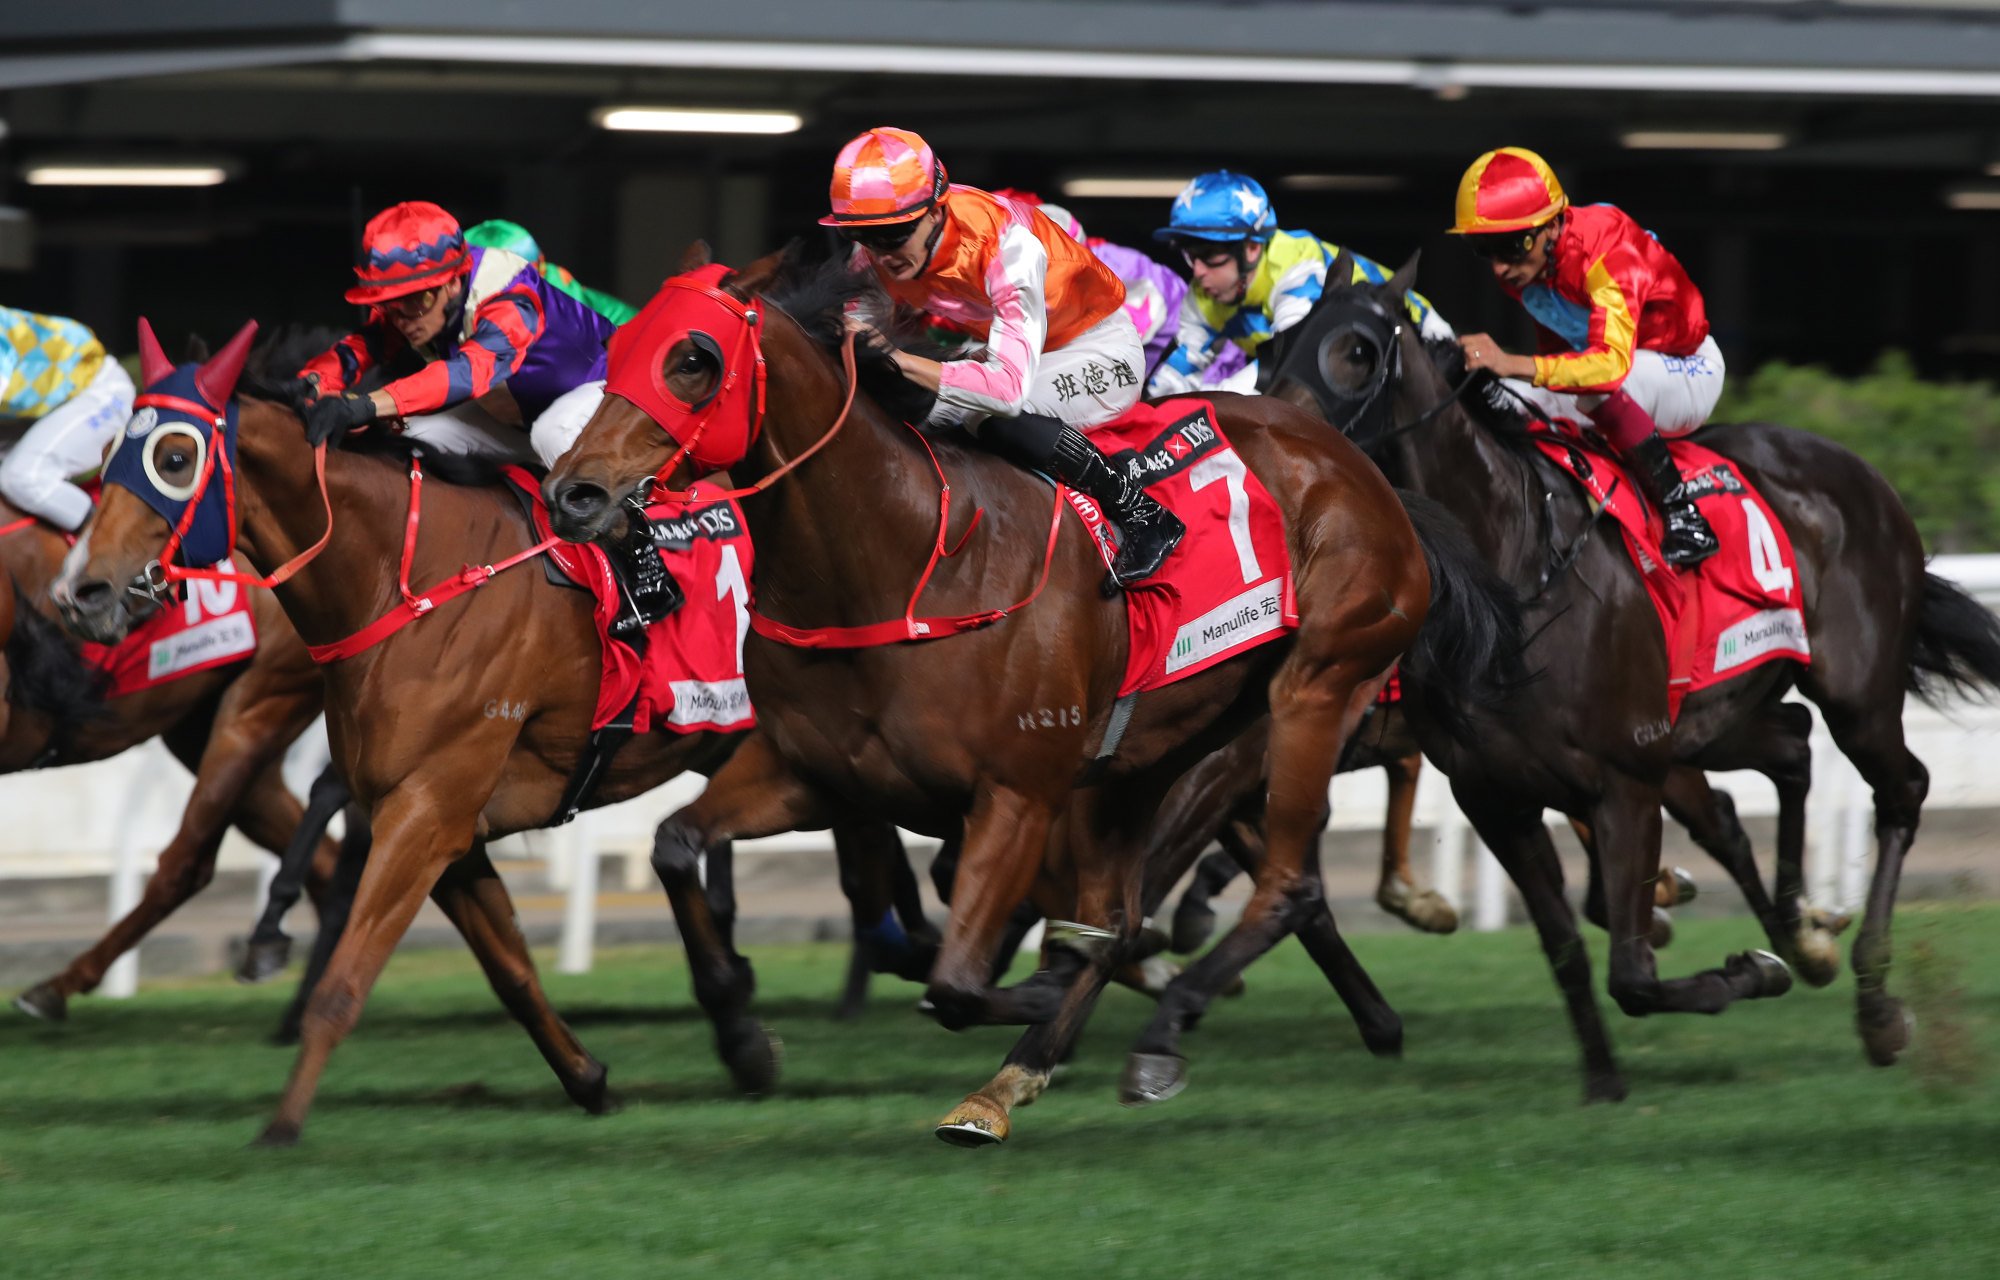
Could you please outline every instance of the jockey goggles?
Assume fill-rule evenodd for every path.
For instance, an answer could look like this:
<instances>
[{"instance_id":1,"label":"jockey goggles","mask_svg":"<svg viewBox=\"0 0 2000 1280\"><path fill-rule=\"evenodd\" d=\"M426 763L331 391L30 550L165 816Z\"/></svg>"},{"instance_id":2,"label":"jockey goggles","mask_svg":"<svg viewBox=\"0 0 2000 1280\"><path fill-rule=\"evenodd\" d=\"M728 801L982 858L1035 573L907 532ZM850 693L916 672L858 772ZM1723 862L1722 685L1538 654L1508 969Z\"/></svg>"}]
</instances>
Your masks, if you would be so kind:
<instances>
[{"instance_id":1,"label":"jockey goggles","mask_svg":"<svg viewBox=\"0 0 2000 1280\"><path fill-rule=\"evenodd\" d=\"M1477 255L1488 260L1508 264L1520 263L1528 258L1543 227L1536 227L1518 231L1464 235L1463 240Z\"/></svg>"}]
</instances>

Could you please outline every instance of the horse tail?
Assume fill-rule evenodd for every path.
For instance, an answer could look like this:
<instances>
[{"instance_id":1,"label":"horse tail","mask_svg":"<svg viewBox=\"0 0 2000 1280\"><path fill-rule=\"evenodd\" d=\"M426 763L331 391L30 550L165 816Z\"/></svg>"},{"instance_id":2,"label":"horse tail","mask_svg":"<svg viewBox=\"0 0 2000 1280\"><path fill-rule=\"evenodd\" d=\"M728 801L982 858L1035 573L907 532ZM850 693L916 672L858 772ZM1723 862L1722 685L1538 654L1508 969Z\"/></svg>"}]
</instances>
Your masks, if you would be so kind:
<instances>
[{"instance_id":1,"label":"horse tail","mask_svg":"<svg viewBox=\"0 0 2000 1280\"><path fill-rule=\"evenodd\" d=\"M1406 694L1418 699L1426 715L1457 740L1471 741L1473 712L1504 713L1515 693L1529 682L1520 600L1516 591L1483 558L1460 523L1442 505L1420 494L1397 490L1421 544L1431 578L1431 600L1426 620L1401 665Z\"/></svg>"},{"instance_id":2,"label":"horse tail","mask_svg":"<svg viewBox=\"0 0 2000 1280\"><path fill-rule=\"evenodd\" d=\"M98 673L88 666L58 624L38 611L22 597L18 583L9 583L17 599L12 628L6 638L4 649L11 679L7 698L15 706L48 714L59 727L99 717L105 713Z\"/></svg>"},{"instance_id":3,"label":"horse tail","mask_svg":"<svg viewBox=\"0 0 2000 1280\"><path fill-rule=\"evenodd\" d=\"M2000 690L2000 619L1943 576L1926 571L1906 685L1907 690L1935 706L1948 691L1967 697Z\"/></svg>"}]
</instances>

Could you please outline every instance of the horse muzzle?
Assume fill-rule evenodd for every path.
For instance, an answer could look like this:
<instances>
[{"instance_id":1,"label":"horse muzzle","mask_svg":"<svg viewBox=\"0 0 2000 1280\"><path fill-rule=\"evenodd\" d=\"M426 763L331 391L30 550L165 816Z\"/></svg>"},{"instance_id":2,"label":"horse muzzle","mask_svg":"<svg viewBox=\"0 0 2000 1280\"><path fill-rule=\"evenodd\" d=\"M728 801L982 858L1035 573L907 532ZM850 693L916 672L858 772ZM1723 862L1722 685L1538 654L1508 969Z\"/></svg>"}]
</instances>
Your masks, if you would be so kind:
<instances>
[{"instance_id":1,"label":"horse muzzle","mask_svg":"<svg viewBox=\"0 0 2000 1280\"><path fill-rule=\"evenodd\" d=\"M110 582L99 579L87 579L72 583L63 577L50 586L49 596L64 626L80 638L99 644L114 644L125 638L136 619L126 600L126 594Z\"/></svg>"},{"instance_id":2,"label":"horse muzzle","mask_svg":"<svg viewBox=\"0 0 2000 1280\"><path fill-rule=\"evenodd\" d=\"M551 527L557 535L571 542L591 542L608 531L620 520L617 501L609 490L597 482L580 479L571 479L545 489Z\"/></svg>"}]
</instances>

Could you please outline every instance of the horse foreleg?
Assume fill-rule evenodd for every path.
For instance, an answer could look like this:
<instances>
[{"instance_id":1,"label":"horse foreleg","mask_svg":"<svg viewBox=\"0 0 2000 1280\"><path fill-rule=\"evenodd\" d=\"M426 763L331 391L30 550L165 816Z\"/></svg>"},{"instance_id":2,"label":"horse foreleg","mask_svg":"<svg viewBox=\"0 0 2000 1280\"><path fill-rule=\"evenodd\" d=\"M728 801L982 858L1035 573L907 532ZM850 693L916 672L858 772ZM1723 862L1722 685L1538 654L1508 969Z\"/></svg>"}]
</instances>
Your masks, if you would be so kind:
<instances>
[{"instance_id":1,"label":"horse foreleg","mask_svg":"<svg viewBox=\"0 0 2000 1280\"><path fill-rule=\"evenodd\" d=\"M991 977L1002 940L1042 868L1054 807L1045 799L991 784L981 788L966 823L944 937L925 994L939 1023L952 1031L981 1023L1037 1024L1055 1016L1068 976L1045 969L1013 988L994 988ZM1051 920L1048 924L1053 931L1063 922Z\"/></svg>"},{"instance_id":2,"label":"horse foreleg","mask_svg":"<svg viewBox=\"0 0 2000 1280\"><path fill-rule=\"evenodd\" d=\"M482 797L450 796L406 782L375 805L371 821L375 844L364 869L347 926L308 1001L301 1027L299 1052L275 1113L259 1139L259 1145L290 1145L298 1140L328 1058L357 1022L366 999L393 950L447 865L471 846Z\"/></svg>"},{"instance_id":3,"label":"horse foreleg","mask_svg":"<svg viewBox=\"0 0 2000 1280\"><path fill-rule=\"evenodd\" d=\"M1791 988L1791 972L1775 954L1761 950L1732 955L1723 967L1676 979L1660 979L1649 937L1655 880L1659 861L1662 795L1660 786L1607 767L1602 793L1591 820L1598 839L1610 944L1608 989L1627 1015L1642 1016L1656 1012L1717 1013L1740 999L1776 996Z\"/></svg>"},{"instance_id":4,"label":"horse foreleg","mask_svg":"<svg viewBox=\"0 0 2000 1280\"><path fill-rule=\"evenodd\" d=\"M586 1051L569 1028L550 1006L520 930L512 902L481 841L445 869L430 894L467 942L499 1000L528 1033L572 1100L590 1114L602 1114L612 1108L605 1066Z\"/></svg>"},{"instance_id":5,"label":"horse foreleg","mask_svg":"<svg viewBox=\"0 0 2000 1280\"><path fill-rule=\"evenodd\" d=\"M254 928L237 975L239 982L260 983L282 971L289 959L291 938L283 929L283 919L303 894L308 876L326 845L325 832L332 818L348 801L351 793L335 768L330 763L313 782L304 812L293 829L268 893L266 904Z\"/></svg>"},{"instance_id":6,"label":"horse foreleg","mask_svg":"<svg viewBox=\"0 0 2000 1280\"><path fill-rule=\"evenodd\" d=\"M698 799L664 820L656 831L651 861L672 908L688 956L695 997L714 1025L718 1053L740 1092L751 1095L765 1094L775 1085L779 1067L779 1044L748 1011L755 984L751 963L735 951L728 918L717 914L715 897L703 886L704 861L713 869L718 850L726 858L730 841L813 827L827 821L821 798L790 769L760 734L753 734L716 773Z\"/></svg>"},{"instance_id":7,"label":"horse foreleg","mask_svg":"<svg viewBox=\"0 0 2000 1280\"><path fill-rule=\"evenodd\" d=\"M1434 889L1417 885L1408 860L1415 806L1423 759L1419 752L1384 762L1383 768L1389 786L1376 902L1384 910L1423 932L1449 934L1455 931L1459 923L1455 909Z\"/></svg>"}]
</instances>

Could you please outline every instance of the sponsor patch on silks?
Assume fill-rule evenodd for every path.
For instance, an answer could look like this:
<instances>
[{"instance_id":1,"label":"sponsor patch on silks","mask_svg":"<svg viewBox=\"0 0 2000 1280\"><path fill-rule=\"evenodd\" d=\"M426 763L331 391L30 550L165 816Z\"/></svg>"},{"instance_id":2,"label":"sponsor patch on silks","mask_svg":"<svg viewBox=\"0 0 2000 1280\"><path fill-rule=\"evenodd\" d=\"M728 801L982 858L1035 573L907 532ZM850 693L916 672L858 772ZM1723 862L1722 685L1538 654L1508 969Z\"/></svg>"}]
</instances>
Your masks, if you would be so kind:
<instances>
[{"instance_id":1,"label":"sponsor patch on silks","mask_svg":"<svg viewBox=\"0 0 2000 1280\"><path fill-rule=\"evenodd\" d=\"M1282 517L1274 500L1223 436L1209 401L1177 399L1138 407L1111 424L1090 430L1090 437L1110 462L1186 523L1187 535L1155 577L1125 592L1131 649L1120 695L1173 683L1278 637L1299 625ZM1108 567L1116 552L1116 530L1088 497L1065 489L1070 504L1092 534Z\"/></svg>"},{"instance_id":2,"label":"sponsor patch on silks","mask_svg":"<svg viewBox=\"0 0 2000 1280\"><path fill-rule=\"evenodd\" d=\"M115 646L81 645L84 660L107 677L106 696L121 696L146 690L192 674L244 661L255 653L257 638L248 593L237 583L188 581L182 601L164 606ZM233 570L234 566L225 560L221 568Z\"/></svg>"},{"instance_id":3,"label":"sponsor patch on silks","mask_svg":"<svg viewBox=\"0 0 2000 1280\"><path fill-rule=\"evenodd\" d=\"M1810 663L1810 648L1798 589L1795 554L1787 532L1734 462L1688 438L1668 441L1671 454L1718 539L1719 551L1689 572L1665 568L1658 549L1662 527L1658 514L1640 499L1620 460L1571 434L1537 426L1535 444L1574 478L1615 518L1660 619L1667 642L1670 674L1669 715L1676 716L1685 697L1774 660Z\"/></svg>"},{"instance_id":4,"label":"sponsor patch on silks","mask_svg":"<svg viewBox=\"0 0 2000 1280\"><path fill-rule=\"evenodd\" d=\"M592 591L603 663L593 730L609 723L628 706L634 706L634 733L748 730L756 723L743 677L743 642L748 630L753 548L740 508L714 484L696 483L689 503L659 503L647 509L663 564L685 593L684 604L647 630L643 651L608 634L620 611L619 588L602 550L591 544L559 543L548 553L567 576ZM534 499L538 537L550 533L536 478L521 468L503 468L509 480Z\"/></svg>"}]
</instances>

